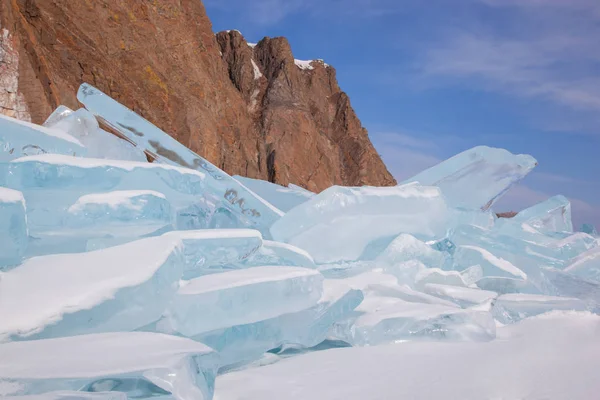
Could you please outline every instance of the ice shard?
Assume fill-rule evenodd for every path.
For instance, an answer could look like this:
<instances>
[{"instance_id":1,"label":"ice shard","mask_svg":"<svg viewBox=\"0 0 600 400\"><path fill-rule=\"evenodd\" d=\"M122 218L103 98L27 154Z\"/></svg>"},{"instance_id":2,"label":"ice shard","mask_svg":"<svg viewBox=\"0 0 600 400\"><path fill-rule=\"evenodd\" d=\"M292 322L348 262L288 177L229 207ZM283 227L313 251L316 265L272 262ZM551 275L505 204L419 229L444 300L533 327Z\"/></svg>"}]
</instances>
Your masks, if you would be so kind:
<instances>
[{"instance_id":1,"label":"ice shard","mask_svg":"<svg viewBox=\"0 0 600 400\"><path fill-rule=\"evenodd\" d=\"M68 107L64 105L59 105L48 117L42 125L45 127L51 127L57 123L73 113L74 111Z\"/></svg>"},{"instance_id":2,"label":"ice shard","mask_svg":"<svg viewBox=\"0 0 600 400\"><path fill-rule=\"evenodd\" d=\"M541 294L553 296L568 297L577 298L585 302L587 309L595 313L600 313L600 282L584 279L578 276L553 268L542 268L541 272L543 279L541 287Z\"/></svg>"},{"instance_id":3,"label":"ice shard","mask_svg":"<svg viewBox=\"0 0 600 400\"><path fill-rule=\"evenodd\" d=\"M437 186L441 189L450 206L463 208L488 210L513 185L522 179L537 165L537 161L529 155L514 155L506 150L484 146L478 146L458 154L416 175L404 182L418 182L423 185Z\"/></svg>"},{"instance_id":4,"label":"ice shard","mask_svg":"<svg viewBox=\"0 0 600 400\"><path fill-rule=\"evenodd\" d=\"M373 296L367 296L363 302L356 308L355 313L359 316L335 323L331 333L334 337L356 346L374 345L402 340L450 340L487 341L495 338L495 324L491 314L487 312L468 310L437 304L428 304L407 302L397 298Z\"/></svg>"},{"instance_id":5,"label":"ice shard","mask_svg":"<svg viewBox=\"0 0 600 400\"><path fill-rule=\"evenodd\" d=\"M548 296L527 294L504 294L495 300L492 312L495 318L503 324L514 323L523 319L555 310L560 310L583 311L587 309L585 302L576 298Z\"/></svg>"},{"instance_id":6,"label":"ice shard","mask_svg":"<svg viewBox=\"0 0 600 400\"><path fill-rule=\"evenodd\" d=\"M26 211L26 204L23 196L21 192L2 187L0 187L0 271L7 269L20 263L28 244L28 233Z\"/></svg>"},{"instance_id":7,"label":"ice shard","mask_svg":"<svg viewBox=\"0 0 600 400\"><path fill-rule=\"evenodd\" d=\"M284 314L277 317L249 324L236 326L211 332L195 337L195 339L210 346L219 352L221 365L226 366L245 361L256 359L266 351L288 344L298 345L302 347L311 347L320 343L325 339L330 328L334 323L347 317L362 301L364 297L361 291L352 289L341 281L331 280L325 280L323 284L323 294L316 305L300 312Z\"/></svg>"},{"instance_id":8,"label":"ice shard","mask_svg":"<svg viewBox=\"0 0 600 400\"><path fill-rule=\"evenodd\" d=\"M415 276L414 286L421 289L428 284L439 284L456 286L461 287L465 287L466 285L462 274L458 271L448 271L437 268L424 268L421 265Z\"/></svg>"},{"instance_id":9,"label":"ice shard","mask_svg":"<svg viewBox=\"0 0 600 400\"><path fill-rule=\"evenodd\" d=\"M132 190L130 191L118 191L87 194L78 198L76 202L68 208L68 214L65 224L66 231L72 230L87 234L93 233L93 236L131 237L136 238L153 232L172 224L172 213L170 204L164 194L150 190Z\"/></svg>"},{"instance_id":10,"label":"ice shard","mask_svg":"<svg viewBox=\"0 0 600 400\"><path fill-rule=\"evenodd\" d=\"M476 281L476 285L479 289L496 292L500 294L515 293L540 293L539 289L535 288L529 281L517 278L499 277L490 276L492 277L483 277Z\"/></svg>"},{"instance_id":11,"label":"ice shard","mask_svg":"<svg viewBox=\"0 0 600 400\"><path fill-rule=\"evenodd\" d=\"M252 255L244 261L244 266L248 267L253 266L258 266L281 265L302 267L309 268L316 268L314 261L310 254L303 250L294 246L284 243L265 240L260 248Z\"/></svg>"},{"instance_id":12,"label":"ice shard","mask_svg":"<svg viewBox=\"0 0 600 400\"><path fill-rule=\"evenodd\" d=\"M404 285L388 283L376 283L370 284L362 291L368 296L373 295L381 297L388 297L397 298L407 302L431 304L435 304L458 308L458 305L453 302L416 290L405 284Z\"/></svg>"},{"instance_id":13,"label":"ice shard","mask_svg":"<svg viewBox=\"0 0 600 400\"><path fill-rule=\"evenodd\" d=\"M117 137L101 129L95 117L88 111L84 109L68 112L64 109L57 109L58 113L52 118L46 121L44 126L65 132L75 138L87 148L86 157L146 162L147 158L142 150L138 149L128 142Z\"/></svg>"},{"instance_id":14,"label":"ice shard","mask_svg":"<svg viewBox=\"0 0 600 400\"><path fill-rule=\"evenodd\" d=\"M98 392L122 392L129 398L151 398L162 396L182 400L196 399L212 400L215 376L218 365L218 359L214 351L205 345L188 339L160 334L140 332L116 332L0 344L0 383L8 383L1 395L39 395L54 391L80 391L83 399L103 399Z\"/></svg>"},{"instance_id":15,"label":"ice shard","mask_svg":"<svg viewBox=\"0 0 600 400\"><path fill-rule=\"evenodd\" d=\"M429 267L442 267L445 263L447 259L447 254L436 250L429 246L425 243L408 234L401 234L393 240L381 254L375 260L377 265L396 265L411 260L417 260Z\"/></svg>"},{"instance_id":16,"label":"ice shard","mask_svg":"<svg viewBox=\"0 0 600 400\"><path fill-rule=\"evenodd\" d=\"M505 276L522 277L524 273L531 281L539 283L540 268L547 267L563 268L565 263L562 258L561 249L539 244L516 236L507 235L495 230L486 230L472 226L459 226L450 236L451 242L457 246L468 246L462 254L457 254L458 250L454 250L455 269L462 270L484 261L482 268L487 269L488 273L502 273L498 276Z\"/></svg>"},{"instance_id":17,"label":"ice shard","mask_svg":"<svg viewBox=\"0 0 600 400\"><path fill-rule=\"evenodd\" d=\"M239 181L245 186L276 207L283 212L287 212L293 208L305 202L315 195L315 194L303 189L297 189L294 187L286 187L262 180L243 177L235 175L233 178Z\"/></svg>"},{"instance_id":18,"label":"ice shard","mask_svg":"<svg viewBox=\"0 0 600 400\"><path fill-rule=\"evenodd\" d=\"M206 175L201 172L179 167L158 164L73 157L49 154L38 156L23 157L8 163L0 163L0 185L22 191L28 204L28 221L30 230L33 234L50 230L55 231L64 226L64 222L69 216L69 208L75 204L80 197L92 193L99 193L112 191L149 190L161 193L167 198L174 209L195 203L199 197L206 197ZM211 208L206 212L211 212L215 209L212 203Z\"/></svg>"},{"instance_id":19,"label":"ice shard","mask_svg":"<svg viewBox=\"0 0 600 400\"><path fill-rule=\"evenodd\" d=\"M454 262L459 270L465 269L474 265L478 265L482 268L484 276L491 276L527 279L527 274L513 264L506 260L496 256L489 251L481 247L466 245L460 245L457 249L454 255Z\"/></svg>"},{"instance_id":20,"label":"ice shard","mask_svg":"<svg viewBox=\"0 0 600 400\"><path fill-rule=\"evenodd\" d=\"M592 236L598 236L598 231L597 231L595 226L591 224L586 224L583 224L580 230L583 232L588 234Z\"/></svg>"},{"instance_id":21,"label":"ice shard","mask_svg":"<svg viewBox=\"0 0 600 400\"><path fill-rule=\"evenodd\" d=\"M415 259L412 259L404 262L382 267L385 272L394 276L398 279L400 283L407 284L415 287L419 289L428 283L436 283L460 286L467 286L460 271L448 271L437 268L429 268L421 262Z\"/></svg>"},{"instance_id":22,"label":"ice shard","mask_svg":"<svg viewBox=\"0 0 600 400\"><path fill-rule=\"evenodd\" d=\"M0 340L17 340L113 331L131 331L158 319L175 293L183 270L182 243L174 237L164 236L139 240L125 245L87 253L50 255L28 259L21 266L2 274L0 281Z\"/></svg>"},{"instance_id":23,"label":"ice shard","mask_svg":"<svg viewBox=\"0 0 600 400\"><path fill-rule=\"evenodd\" d=\"M232 212L239 216L243 220L247 219L259 230L264 234L268 233L268 228L282 216L282 212L258 196L239 182L186 147L151 123L120 104L89 84L85 83L79 87L77 98L93 114L140 149L154 157L158 162L186 167L192 169L201 171L207 175L207 188Z\"/></svg>"},{"instance_id":24,"label":"ice shard","mask_svg":"<svg viewBox=\"0 0 600 400\"><path fill-rule=\"evenodd\" d=\"M48 128L2 115L0 113L0 162L6 162L20 157L48 153L82 156L88 152L81 142L66 133L59 130Z\"/></svg>"},{"instance_id":25,"label":"ice shard","mask_svg":"<svg viewBox=\"0 0 600 400\"><path fill-rule=\"evenodd\" d=\"M371 242L385 238L392 238L402 233L408 233L420 238L440 238L446 235L448 216L448 209L438 188L421 186L416 183L393 187L347 187L333 186L293 209L271 227L271 232L275 240L292 244L309 252L317 263L327 263L357 260Z\"/></svg>"},{"instance_id":26,"label":"ice shard","mask_svg":"<svg viewBox=\"0 0 600 400\"><path fill-rule=\"evenodd\" d=\"M483 303L487 301L495 299L498 295L497 293L490 291L448 285L428 283L424 285L423 290L426 293L455 303L464 308Z\"/></svg>"},{"instance_id":27,"label":"ice shard","mask_svg":"<svg viewBox=\"0 0 600 400\"><path fill-rule=\"evenodd\" d=\"M173 238L181 241L183 246L184 267L183 274L183 279L188 280L206 275L240 268L239 264L253 255L264 244L259 231L247 229L209 229L205 230L167 232L164 236Z\"/></svg>"},{"instance_id":28,"label":"ice shard","mask_svg":"<svg viewBox=\"0 0 600 400\"><path fill-rule=\"evenodd\" d=\"M573 232L573 226L571 216L571 205L569 200L563 196L559 195L550 198L527 209L521 211L509 221L513 223L525 223L538 230L556 232L560 231Z\"/></svg>"},{"instance_id":29,"label":"ice shard","mask_svg":"<svg viewBox=\"0 0 600 400\"><path fill-rule=\"evenodd\" d=\"M575 275L584 279L600 282L600 247L596 247L592 249L582 253L572 259L568 266L563 270L566 272Z\"/></svg>"},{"instance_id":30,"label":"ice shard","mask_svg":"<svg viewBox=\"0 0 600 400\"><path fill-rule=\"evenodd\" d=\"M184 335L190 337L214 330L239 325L247 324L306 309L316 304L321 296L323 276L315 270L295 267L267 266L208 275L183 282L165 314L171 329Z\"/></svg>"}]
</instances>

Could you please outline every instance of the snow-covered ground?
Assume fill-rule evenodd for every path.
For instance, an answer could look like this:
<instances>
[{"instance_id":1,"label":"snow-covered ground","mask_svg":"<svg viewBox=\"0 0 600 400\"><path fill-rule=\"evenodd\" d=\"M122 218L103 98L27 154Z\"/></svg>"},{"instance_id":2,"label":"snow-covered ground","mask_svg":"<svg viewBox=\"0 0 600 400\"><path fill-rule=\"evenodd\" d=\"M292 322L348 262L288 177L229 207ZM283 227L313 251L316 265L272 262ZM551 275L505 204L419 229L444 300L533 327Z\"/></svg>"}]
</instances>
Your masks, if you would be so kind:
<instances>
[{"instance_id":1,"label":"snow-covered ground","mask_svg":"<svg viewBox=\"0 0 600 400\"><path fill-rule=\"evenodd\" d=\"M482 343L463 343L407 342L382 346L333 349L301 355L261 367L226 374L217 378L215 400L303 400L307 399L330 400L446 399L451 400L480 400L484 399L533 400L551 399L555 400L596 399L600 390L598 371L600 364L600 317L591 313L553 312L498 329L496 341Z\"/></svg>"}]
</instances>

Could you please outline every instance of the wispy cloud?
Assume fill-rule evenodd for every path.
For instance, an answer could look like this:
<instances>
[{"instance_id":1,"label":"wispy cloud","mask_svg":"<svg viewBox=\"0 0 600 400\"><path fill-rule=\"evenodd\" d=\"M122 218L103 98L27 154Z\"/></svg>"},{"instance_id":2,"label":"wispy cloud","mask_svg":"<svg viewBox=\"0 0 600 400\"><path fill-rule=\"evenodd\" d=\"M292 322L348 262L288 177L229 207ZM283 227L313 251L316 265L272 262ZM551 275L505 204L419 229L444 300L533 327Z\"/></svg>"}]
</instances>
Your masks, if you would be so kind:
<instances>
[{"instance_id":1,"label":"wispy cloud","mask_svg":"<svg viewBox=\"0 0 600 400\"><path fill-rule=\"evenodd\" d=\"M443 160L435 154L438 149L437 144L432 140L418 136L414 136L404 132L384 132L380 133L373 133L371 136L373 143L389 170L399 183L430 167L435 165Z\"/></svg>"},{"instance_id":2,"label":"wispy cloud","mask_svg":"<svg viewBox=\"0 0 600 400\"><path fill-rule=\"evenodd\" d=\"M425 54L421 70L426 76L438 76L468 79L488 90L496 90L512 94L529 97L537 97L580 110L600 110L600 79L597 75L597 71L590 75L580 72L582 63L590 64L598 61L587 40L560 34L537 39L509 39L483 35L475 33L460 33L453 38L429 49Z\"/></svg>"},{"instance_id":3,"label":"wispy cloud","mask_svg":"<svg viewBox=\"0 0 600 400\"><path fill-rule=\"evenodd\" d=\"M597 114L600 109L600 54L597 50L597 39L600 35L600 3L596 0L470 0L478 12L458 24L441 27L442 33L429 42L422 44L417 68L422 81L429 85L463 84L468 87L511 95L528 101L536 100L538 104L552 106L554 115L547 118L558 122L547 123L549 130L576 130L583 125L588 128L593 124L579 122L583 117L599 126ZM596 133L599 129L588 129Z\"/></svg>"},{"instance_id":4,"label":"wispy cloud","mask_svg":"<svg viewBox=\"0 0 600 400\"><path fill-rule=\"evenodd\" d=\"M590 181L576 178L569 176L544 172L540 172L534 171L531 178L544 181L555 184L564 184L587 185L594 185L592 186L600 185L600 182L596 181Z\"/></svg>"}]
</instances>

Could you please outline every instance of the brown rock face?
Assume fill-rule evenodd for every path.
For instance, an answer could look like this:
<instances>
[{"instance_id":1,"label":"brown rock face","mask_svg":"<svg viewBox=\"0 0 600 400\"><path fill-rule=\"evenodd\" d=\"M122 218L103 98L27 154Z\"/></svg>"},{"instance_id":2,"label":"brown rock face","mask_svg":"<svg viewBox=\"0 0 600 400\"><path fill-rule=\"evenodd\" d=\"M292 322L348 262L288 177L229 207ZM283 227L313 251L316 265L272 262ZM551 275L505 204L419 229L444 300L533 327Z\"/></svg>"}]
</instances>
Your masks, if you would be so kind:
<instances>
[{"instance_id":1,"label":"brown rock face","mask_svg":"<svg viewBox=\"0 0 600 400\"><path fill-rule=\"evenodd\" d=\"M303 69L296 65L287 41L282 38L264 39L252 49L237 31L223 32L215 36L201 0L123 1L119 0L7 0L0 4L0 112L41 123L60 104L79 109L75 95L79 84L88 82L146 118L187 146L229 173L264 179L283 184L294 183L318 192L333 184L352 185L391 185L395 182L376 153L352 108L348 98L338 87L333 68L316 61Z\"/></svg>"},{"instance_id":2,"label":"brown rock face","mask_svg":"<svg viewBox=\"0 0 600 400\"><path fill-rule=\"evenodd\" d=\"M249 46L238 31L218 32L217 38L232 81L245 100L258 129L266 144L268 179L283 184L300 182L310 190L319 191L333 184L352 185L391 185L395 183L368 139L368 134L361 124L351 106L348 96L340 90L335 75L335 69L321 61L301 62L294 60L290 46L285 38L265 38L256 45Z\"/></svg>"},{"instance_id":3,"label":"brown rock face","mask_svg":"<svg viewBox=\"0 0 600 400\"><path fill-rule=\"evenodd\" d=\"M499 213L496 214L498 218L514 218L517 214L517 212L511 211L507 212L503 212Z\"/></svg>"}]
</instances>

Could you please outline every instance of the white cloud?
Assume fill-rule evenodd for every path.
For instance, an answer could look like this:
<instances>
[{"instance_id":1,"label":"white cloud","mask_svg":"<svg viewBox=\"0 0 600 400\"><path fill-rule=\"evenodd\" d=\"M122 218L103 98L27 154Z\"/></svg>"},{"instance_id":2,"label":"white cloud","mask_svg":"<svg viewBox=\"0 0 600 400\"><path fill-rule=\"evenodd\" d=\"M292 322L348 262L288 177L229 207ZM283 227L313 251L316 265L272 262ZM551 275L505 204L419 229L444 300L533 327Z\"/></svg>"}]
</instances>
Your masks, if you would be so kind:
<instances>
[{"instance_id":1,"label":"white cloud","mask_svg":"<svg viewBox=\"0 0 600 400\"><path fill-rule=\"evenodd\" d=\"M600 63L600 54L597 50L597 39L600 35L600 1L594 0L468 0L472 6L459 24L455 21L438 27L431 39L421 43L416 52L420 55L416 64L420 85L425 87L460 84L470 88L505 94L523 101L523 112L528 115L539 129L555 131L579 132L598 134L600 130L600 77L598 70Z\"/></svg>"},{"instance_id":2,"label":"white cloud","mask_svg":"<svg viewBox=\"0 0 600 400\"><path fill-rule=\"evenodd\" d=\"M581 66L596 63L598 55L591 50L592 45L587 38L572 37L566 34L558 33L541 38L510 39L475 33L459 33L452 38L431 47L425 52L421 70L425 77L446 77L466 79L488 90L494 90L521 96L539 98L576 109L596 111L600 110L600 78L595 74L588 75L569 71L586 69Z\"/></svg>"}]
</instances>

